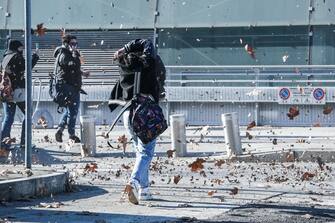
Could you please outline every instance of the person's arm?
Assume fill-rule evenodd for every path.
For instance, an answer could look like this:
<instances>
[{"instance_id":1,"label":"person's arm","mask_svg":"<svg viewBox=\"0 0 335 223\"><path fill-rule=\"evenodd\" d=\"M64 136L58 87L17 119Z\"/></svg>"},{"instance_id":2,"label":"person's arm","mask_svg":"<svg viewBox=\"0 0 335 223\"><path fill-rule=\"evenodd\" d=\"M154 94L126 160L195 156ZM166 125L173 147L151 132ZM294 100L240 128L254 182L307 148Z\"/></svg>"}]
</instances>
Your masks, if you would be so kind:
<instances>
[{"instance_id":1,"label":"person's arm","mask_svg":"<svg viewBox=\"0 0 335 223\"><path fill-rule=\"evenodd\" d=\"M39 59L39 57L37 53L34 53L32 56L32 68L34 68L34 67L37 63Z\"/></svg>"},{"instance_id":2,"label":"person's arm","mask_svg":"<svg viewBox=\"0 0 335 223\"><path fill-rule=\"evenodd\" d=\"M124 49L125 53L138 52L142 52L146 57L150 57L155 58L155 51L153 43L148 39L137 39L132 41L131 41L124 46Z\"/></svg>"}]
</instances>

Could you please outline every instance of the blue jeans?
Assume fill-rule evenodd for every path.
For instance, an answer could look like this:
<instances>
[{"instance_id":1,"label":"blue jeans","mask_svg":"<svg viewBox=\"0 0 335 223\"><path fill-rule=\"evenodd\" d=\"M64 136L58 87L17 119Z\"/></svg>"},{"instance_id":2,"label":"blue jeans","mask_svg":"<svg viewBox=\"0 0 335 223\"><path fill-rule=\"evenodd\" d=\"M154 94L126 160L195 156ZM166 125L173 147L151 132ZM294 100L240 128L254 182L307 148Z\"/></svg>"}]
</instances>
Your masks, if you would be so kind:
<instances>
[{"instance_id":1,"label":"blue jeans","mask_svg":"<svg viewBox=\"0 0 335 223\"><path fill-rule=\"evenodd\" d=\"M80 95L78 91L73 98L73 103L69 105L65 108L59 123L58 127L62 129L63 130L67 125L69 135L71 136L75 135L75 126L78 113L79 109L80 101Z\"/></svg>"},{"instance_id":2,"label":"blue jeans","mask_svg":"<svg viewBox=\"0 0 335 223\"><path fill-rule=\"evenodd\" d=\"M10 136L11 129L13 124L16 111L16 107L18 107L25 115L25 102L16 102L18 103L10 102L4 102L3 104L4 114L4 118L2 123L1 132L1 143L2 141L3 139ZM21 140L20 144L23 145L25 144L25 121L23 121L22 125L21 136ZM9 149L10 145L1 144L1 147Z\"/></svg>"},{"instance_id":3,"label":"blue jeans","mask_svg":"<svg viewBox=\"0 0 335 223\"><path fill-rule=\"evenodd\" d=\"M141 188L145 188L149 187L149 170L151 161L154 155L154 152L156 143L156 139L152 141L147 144L143 144L139 138L133 133L132 129L129 125L129 111L126 111L123 116L124 120L124 124L127 129L131 135L133 139L133 145L136 150L136 159L135 164L130 178L130 182L135 180L139 183Z\"/></svg>"}]
</instances>

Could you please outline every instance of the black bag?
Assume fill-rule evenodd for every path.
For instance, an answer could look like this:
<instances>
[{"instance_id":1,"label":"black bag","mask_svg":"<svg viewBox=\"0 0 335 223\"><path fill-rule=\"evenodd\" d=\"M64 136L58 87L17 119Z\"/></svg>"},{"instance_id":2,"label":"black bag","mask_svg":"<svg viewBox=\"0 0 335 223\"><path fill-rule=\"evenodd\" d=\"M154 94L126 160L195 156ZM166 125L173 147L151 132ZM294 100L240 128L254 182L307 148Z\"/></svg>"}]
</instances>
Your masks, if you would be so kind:
<instances>
[{"instance_id":1,"label":"black bag","mask_svg":"<svg viewBox=\"0 0 335 223\"><path fill-rule=\"evenodd\" d=\"M56 78L52 78L50 79L49 88L49 94L53 100L53 102L57 103L59 108L68 106L74 102L74 97L77 95L75 94L79 94L78 90L74 89L76 88L68 84L60 82L58 82Z\"/></svg>"},{"instance_id":2,"label":"black bag","mask_svg":"<svg viewBox=\"0 0 335 223\"><path fill-rule=\"evenodd\" d=\"M60 108L62 108L66 107L74 102L74 99L79 93L78 89L77 89L73 86L66 83L62 80L58 80L57 76L59 67L59 59L60 53L56 58L54 71L53 73L50 77L49 86L49 94L53 101L57 104L58 104L58 109L56 110L60 113L62 112Z\"/></svg>"}]
</instances>

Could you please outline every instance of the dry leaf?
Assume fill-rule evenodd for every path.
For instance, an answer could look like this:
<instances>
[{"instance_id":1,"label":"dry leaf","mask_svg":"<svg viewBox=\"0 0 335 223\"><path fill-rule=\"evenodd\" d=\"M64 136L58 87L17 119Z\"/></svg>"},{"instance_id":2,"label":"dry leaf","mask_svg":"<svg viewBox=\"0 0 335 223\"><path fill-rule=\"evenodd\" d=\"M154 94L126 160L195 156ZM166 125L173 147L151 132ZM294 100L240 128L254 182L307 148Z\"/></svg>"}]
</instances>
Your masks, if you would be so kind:
<instances>
[{"instance_id":1,"label":"dry leaf","mask_svg":"<svg viewBox=\"0 0 335 223\"><path fill-rule=\"evenodd\" d=\"M213 191L208 191L208 195L211 196L213 196L215 192L216 194L217 190L211 190Z\"/></svg>"},{"instance_id":2,"label":"dry leaf","mask_svg":"<svg viewBox=\"0 0 335 223\"><path fill-rule=\"evenodd\" d=\"M130 166L128 165L122 164L121 167L127 170L131 169L130 168Z\"/></svg>"},{"instance_id":3,"label":"dry leaf","mask_svg":"<svg viewBox=\"0 0 335 223\"><path fill-rule=\"evenodd\" d=\"M306 172L302 175L302 178L301 176L302 181L307 181L314 177L316 175L314 173Z\"/></svg>"},{"instance_id":4,"label":"dry leaf","mask_svg":"<svg viewBox=\"0 0 335 223\"><path fill-rule=\"evenodd\" d=\"M229 194L231 195L235 195L238 194L239 189L237 187L233 187L235 188L231 189Z\"/></svg>"},{"instance_id":5,"label":"dry leaf","mask_svg":"<svg viewBox=\"0 0 335 223\"><path fill-rule=\"evenodd\" d=\"M248 130L249 130L256 126L256 122L254 121L252 121L252 122L248 124L247 129Z\"/></svg>"},{"instance_id":6,"label":"dry leaf","mask_svg":"<svg viewBox=\"0 0 335 223\"><path fill-rule=\"evenodd\" d=\"M203 169L204 167L203 163L207 162L205 160L201 158L197 158L196 161L195 161L187 166L190 167L192 172L197 172L199 170Z\"/></svg>"},{"instance_id":7,"label":"dry leaf","mask_svg":"<svg viewBox=\"0 0 335 223\"><path fill-rule=\"evenodd\" d=\"M254 137L248 132L246 132L246 137L250 140Z\"/></svg>"},{"instance_id":8,"label":"dry leaf","mask_svg":"<svg viewBox=\"0 0 335 223\"><path fill-rule=\"evenodd\" d=\"M44 141L46 142L50 142L50 139L48 135L45 135L43 138Z\"/></svg>"},{"instance_id":9,"label":"dry leaf","mask_svg":"<svg viewBox=\"0 0 335 223\"><path fill-rule=\"evenodd\" d=\"M92 162L93 163L90 163L86 164L86 165L84 169L86 172L97 172L96 169L98 168L97 164Z\"/></svg>"},{"instance_id":10,"label":"dry leaf","mask_svg":"<svg viewBox=\"0 0 335 223\"><path fill-rule=\"evenodd\" d=\"M222 159L220 160L216 160L214 166L221 167L225 162L226 161Z\"/></svg>"},{"instance_id":11,"label":"dry leaf","mask_svg":"<svg viewBox=\"0 0 335 223\"><path fill-rule=\"evenodd\" d=\"M167 157L170 158L172 158L174 153L176 150L167 150L166 154L167 152Z\"/></svg>"},{"instance_id":12,"label":"dry leaf","mask_svg":"<svg viewBox=\"0 0 335 223\"><path fill-rule=\"evenodd\" d=\"M254 59L256 59L255 52L253 48L253 47L248 44L246 44L245 47L246 52Z\"/></svg>"},{"instance_id":13,"label":"dry leaf","mask_svg":"<svg viewBox=\"0 0 335 223\"><path fill-rule=\"evenodd\" d=\"M328 105L324 107L323 110L323 114L326 115L330 114L332 112L333 108L330 106Z\"/></svg>"},{"instance_id":14,"label":"dry leaf","mask_svg":"<svg viewBox=\"0 0 335 223\"><path fill-rule=\"evenodd\" d=\"M125 135L121 135L123 136L119 136L117 140L119 144L120 143L121 143L123 147L123 152L125 153L128 141L128 140Z\"/></svg>"},{"instance_id":15,"label":"dry leaf","mask_svg":"<svg viewBox=\"0 0 335 223\"><path fill-rule=\"evenodd\" d=\"M42 126L43 128L47 128L48 126L47 120L46 120L44 116L42 116L38 119L37 124Z\"/></svg>"},{"instance_id":16,"label":"dry leaf","mask_svg":"<svg viewBox=\"0 0 335 223\"><path fill-rule=\"evenodd\" d=\"M299 110L297 106L293 106L289 108L289 113L287 113L287 117L288 116L290 120L292 120L299 115Z\"/></svg>"},{"instance_id":17,"label":"dry leaf","mask_svg":"<svg viewBox=\"0 0 335 223\"><path fill-rule=\"evenodd\" d=\"M39 23L41 24L37 24L37 31L36 31L38 36L42 36L45 35L46 30L47 29L43 27L43 23Z\"/></svg>"},{"instance_id":18,"label":"dry leaf","mask_svg":"<svg viewBox=\"0 0 335 223\"><path fill-rule=\"evenodd\" d=\"M173 180L174 184L178 184L182 177L179 175L175 175L177 176L174 176Z\"/></svg>"}]
</instances>

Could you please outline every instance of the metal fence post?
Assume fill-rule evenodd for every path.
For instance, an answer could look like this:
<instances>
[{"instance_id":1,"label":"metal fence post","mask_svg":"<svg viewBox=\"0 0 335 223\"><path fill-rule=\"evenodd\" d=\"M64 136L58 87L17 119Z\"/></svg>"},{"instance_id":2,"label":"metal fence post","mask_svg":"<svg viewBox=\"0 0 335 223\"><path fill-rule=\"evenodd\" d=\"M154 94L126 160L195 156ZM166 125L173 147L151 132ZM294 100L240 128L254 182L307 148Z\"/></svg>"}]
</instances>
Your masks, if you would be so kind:
<instances>
[{"instance_id":1,"label":"metal fence post","mask_svg":"<svg viewBox=\"0 0 335 223\"><path fill-rule=\"evenodd\" d=\"M30 169L31 167L32 142L32 94L31 96L32 90L32 69L31 42L31 0L24 0L25 18L25 60L26 58L25 65L26 78L25 81L26 93L25 97L26 101L25 108L25 167Z\"/></svg>"}]
</instances>

